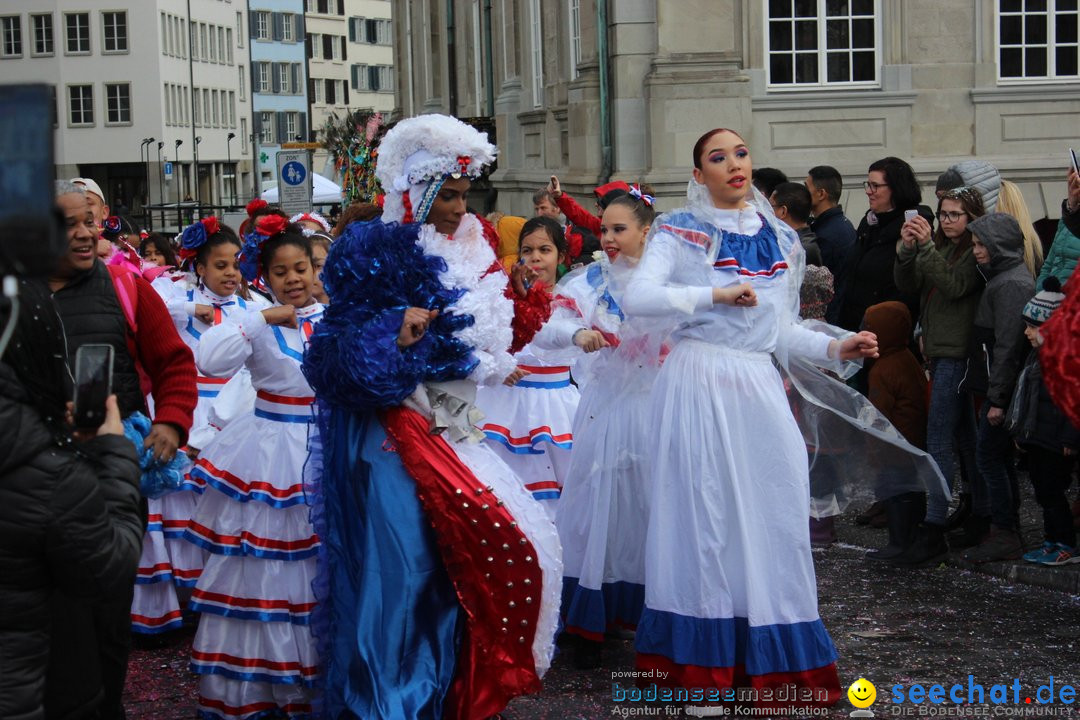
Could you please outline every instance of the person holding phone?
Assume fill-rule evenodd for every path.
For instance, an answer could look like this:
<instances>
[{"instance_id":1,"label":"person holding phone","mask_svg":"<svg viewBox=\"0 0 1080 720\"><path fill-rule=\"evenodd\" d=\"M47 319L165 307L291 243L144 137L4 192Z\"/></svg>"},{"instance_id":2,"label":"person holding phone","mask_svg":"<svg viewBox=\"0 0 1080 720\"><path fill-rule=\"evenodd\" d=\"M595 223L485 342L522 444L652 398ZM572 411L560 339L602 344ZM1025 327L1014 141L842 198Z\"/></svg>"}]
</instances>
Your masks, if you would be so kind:
<instances>
[{"instance_id":1,"label":"person holding phone","mask_svg":"<svg viewBox=\"0 0 1080 720\"><path fill-rule=\"evenodd\" d=\"M866 309L872 305L891 300L900 300L906 303L915 318L919 315L916 297L900 292L893 279L893 267L902 227L907 220L904 211L915 211L932 226L934 221L933 211L922 203L921 191L913 170L909 164L897 157L886 157L871 164L863 184L869 204L869 209L857 228L855 245L850 251L843 275L847 280L840 291L838 324L846 330L858 331Z\"/></svg>"},{"instance_id":2,"label":"person holding phone","mask_svg":"<svg viewBox=\"0 0 1080 720\"><path fill-rule=\"evenodd\" d=\"M1061 205L1061 218L1051 247L1036 281L1036 289L1041 291L1047 278L1054 275L1063 285L1069 280L1080 258L1080 172L1076 166L1076 151L1069 149L1069 167L1066 179L1066 196Z\"/></svg>"},{"instance_id":3,"label":"person holding phone","mask_svg":"<svg viewBox=\"0 0 1080 720\"><path fill-rule=\"evenodd\" d=\"M93 212L83 186L58 180L53 188L57 206L65 222L68 246L48 281L65 332L70 363L83 344L110 344L114 351L112 386L123 418L147 410L146 395L150 394L155 402L151 428L143 446L152 448L155 459L169 463L186 439L198 397L193 353L181 340L158 293L137 273L103 263L94 252L97 233ZM106 698L100 712L103 720L123 718L122 694L131 644L130 608L135 576L125 597L110 598L98 608L99 665L105 678Z\"/></svg>"},{"instance_id":4,"label":"person holding phone","mask_svg":"<svg viewBox=\"0 0 1080 720\"><path fill-rule=\"evenodd\" d=\"M23 279L20 284L21 309L12 339L0 363L0 425L9 431L0 434L0 544L4 549L0 561L0 717L86 717L101 705L103 689L92 607L99 601L129 591L139 555L144 523L138 486L139 470L132 442L124 437L117 397L109 396L96 411L104 416L103 424L73 436L65 420L67 370L62 326L44 282Z\"/></svg>"}]
</instances>

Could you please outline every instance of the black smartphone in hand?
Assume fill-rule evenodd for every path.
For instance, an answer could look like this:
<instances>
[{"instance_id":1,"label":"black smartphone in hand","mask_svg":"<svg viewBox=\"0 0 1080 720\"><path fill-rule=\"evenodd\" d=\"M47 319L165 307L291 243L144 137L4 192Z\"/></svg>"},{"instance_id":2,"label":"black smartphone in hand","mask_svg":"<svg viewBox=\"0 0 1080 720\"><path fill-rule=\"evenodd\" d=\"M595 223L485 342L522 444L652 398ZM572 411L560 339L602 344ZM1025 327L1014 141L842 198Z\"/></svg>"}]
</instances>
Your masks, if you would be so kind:
<instances>
[{"instance_id":1,"label":"black smartphone in hand","mask_svg":"<svg viewBox=\"0 0 1080 720\"><path fill-rule=\"evenodd\" d=\"M81 430L95 430L105 422L106 401L111 393L114 353L113 346L105 344L90 344L81 346L76 352L75 363L75 387L73 415L75 428Z\"/></svg>"}]
</instances>

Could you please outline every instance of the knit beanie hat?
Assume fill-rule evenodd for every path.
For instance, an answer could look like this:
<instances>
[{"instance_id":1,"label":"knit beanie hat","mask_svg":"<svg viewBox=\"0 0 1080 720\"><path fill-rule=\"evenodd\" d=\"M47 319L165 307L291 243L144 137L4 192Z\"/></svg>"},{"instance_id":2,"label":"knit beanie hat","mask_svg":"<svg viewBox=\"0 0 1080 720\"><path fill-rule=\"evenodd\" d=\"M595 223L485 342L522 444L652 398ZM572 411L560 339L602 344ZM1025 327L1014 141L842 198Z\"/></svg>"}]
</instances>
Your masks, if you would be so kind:
<instances>
[{"instance_id":1,"label":"knit beanie hat","mask_svg":"<svg viewBox=\"0 0 1080 720\"><path fill-rule=\"evenodd\" d=\"M1041 326L1060 305L1066 297L1061 291L1060 280L1054 276L1049 276L1044 283L1043 289L1034 296L1024 307L1022 313L1024 319L1028 324L1036 327Z\"/></svg>"}]
</instances>

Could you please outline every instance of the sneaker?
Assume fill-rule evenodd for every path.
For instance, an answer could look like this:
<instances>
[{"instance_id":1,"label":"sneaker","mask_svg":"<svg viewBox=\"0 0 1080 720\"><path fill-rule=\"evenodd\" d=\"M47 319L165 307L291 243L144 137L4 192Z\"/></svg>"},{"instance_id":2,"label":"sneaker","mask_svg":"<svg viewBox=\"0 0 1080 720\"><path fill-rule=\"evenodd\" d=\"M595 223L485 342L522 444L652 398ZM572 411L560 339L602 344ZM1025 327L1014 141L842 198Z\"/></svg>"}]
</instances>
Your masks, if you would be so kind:
<instances>
[{"instance_id":1,"label":"sneaker","mask_svg":"<svg viewBox=\"0 0 1080 720\"><path fill-rule=\"evenodd\" d=\"M1056 556L1059 544L1046 541L1040 547L1023 554L1022 559L1028 562L1037 563L1041 562L1044 556L1052 554Z\"/></svg>"},{"instance_id":2,"label":"sneaker","mask_svg":"<svg viewBox=\"0 0 1080 720\"><path fill-rule=\"evenodd\" d=\"M988 562L1020 559L1024 550L1019 534L1012 530L1000 529L996 527L992 529L990 537L982 543L965 553L964 559L972 563L978 564Z\"/></svg>"},{"instance_id":3,"label":"sneaker","mask_svg":"<svg viewBox=\"0 0 1080 720\"><path fill-rule=\"evenodd\" d=\"M1055 547L1053 552L1049 552L1037 561L1042 565L1055 566L1080 563L1080 552L1075 548L1058 543Z\"/></svg>"}]
</instances>

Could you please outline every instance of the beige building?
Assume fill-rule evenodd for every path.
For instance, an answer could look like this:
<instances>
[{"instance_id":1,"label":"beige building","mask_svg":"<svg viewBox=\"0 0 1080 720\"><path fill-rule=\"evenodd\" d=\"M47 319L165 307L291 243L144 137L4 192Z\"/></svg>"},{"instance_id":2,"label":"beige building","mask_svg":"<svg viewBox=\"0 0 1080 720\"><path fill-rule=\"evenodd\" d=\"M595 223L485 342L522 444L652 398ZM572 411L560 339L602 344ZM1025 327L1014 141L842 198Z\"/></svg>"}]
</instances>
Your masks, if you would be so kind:
<instances>
[{"instance_id":1,"label":"beige building","mask_svg":"<svg viewBox=\"0 0 1080 720\"><path fill-rule=\"evenodd\" d=\"M891 154L910 161L930 194L937 175L955 161L976 157L996 164L1004 176L1020 184L1035 218L1059 216L1069 146L1080 148L1080 85L1077 2L1069 0L607 0L394 0L397 115L442 112L493 119L501 157L494 178L502 211L530 214L529 195L554 173L579 197L606 178L649 181L669 203L682 196L690 170L692 144L706 130L723 125L740 131L752 149L755 165L777 167L798 181L816 164L834 165L845 177L846 214L857 219L867 208L861 185L870 162Z\"/></svg>"},{"instance_id":2,"label":"beige building","mask_svg":"<svg viewBox=\"0 0 1080 720\"><path fill-rule=\"evenodd\" d=\"M370 109L388 112L394 107L393 34L390 0L306 0L306 37L308 60L308 96L312 133L320 131L333 112L341 117L350 109ZM314 155L312 168L328 177L334 174L328 166L329 158L325 151L319 150Z\"/></svg>"}]
</instances>

